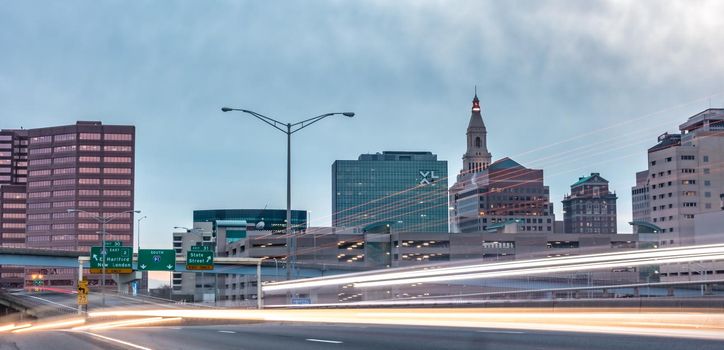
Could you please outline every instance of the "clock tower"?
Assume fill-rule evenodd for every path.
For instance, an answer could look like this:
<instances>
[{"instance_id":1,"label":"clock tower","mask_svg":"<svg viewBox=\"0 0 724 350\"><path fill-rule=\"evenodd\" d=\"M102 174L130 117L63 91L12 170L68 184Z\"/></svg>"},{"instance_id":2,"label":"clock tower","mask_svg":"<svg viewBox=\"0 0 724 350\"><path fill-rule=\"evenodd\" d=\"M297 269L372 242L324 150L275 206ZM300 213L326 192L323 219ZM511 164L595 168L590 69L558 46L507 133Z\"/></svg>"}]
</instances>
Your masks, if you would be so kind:
<instances>
[{"instance_id":1,"label":"clock tower","mask_svg":"<svg viewBox=\"0 0 724 350\"><path fill-rule=\"evenodd\" d=\"M492 155L487 148L487 131L481 115L481 110L479 100L476 92L472 104L471 116L466 134L467 138L467 150L463 157L463 168L461 174L477 173L487 169L491 162Z\"/></svg>"}]
</instances>

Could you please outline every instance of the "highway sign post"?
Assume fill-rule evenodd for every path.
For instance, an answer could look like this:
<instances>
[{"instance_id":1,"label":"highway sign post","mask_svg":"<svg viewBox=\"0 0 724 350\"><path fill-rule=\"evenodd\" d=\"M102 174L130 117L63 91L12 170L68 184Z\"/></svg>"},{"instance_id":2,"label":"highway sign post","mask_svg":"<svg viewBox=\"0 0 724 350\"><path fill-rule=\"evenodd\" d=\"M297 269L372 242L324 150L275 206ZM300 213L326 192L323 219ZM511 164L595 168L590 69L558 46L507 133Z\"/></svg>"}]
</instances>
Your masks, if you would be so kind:
<instances>
[{"instance_id":1,"label":"highway sign post","mask_svg":"<svg viewBox=\"0 0 724 350\"><path fill-rule=\"evenodd\" d=\"M88 289L88 281L86 280L80 280L82 281L78 281L77 294L77 304L80 306L89 304L88 303L88 298L87 298L89 290Z\"/></svg>"},{"instance_id":2,"label":"highway sign post","mask_svg":"<svg viewBox=\"0 0 724 350\"><path fill-rule=\"evenodd\" d=\"M175 251L172 249L140 249L138 256L138 271L173 271L175 268Z\"/></svg>"},{"instance_id":3,"label":"highway sign post","mask_svg":"<svg viewBox=\"0 0 724 350\"><path fill-rule=\"evenodd\" d=\"M132 247L121 247L115 246L109 247L107 246L104 251L103 247L91 247L90 264L90 273L103 273L103 256L105 250L105 271L107 273L119 273L123 274L132 272Z\"/></svg>"},{"instance_id":4,"label":"highway sign post","mask_svg":"<svg viewBox=\"0 0 724 350\"><path fill-rule=\"evenodd\" d=\"M214 255L212 250L193 250L192 246L192 250L187 252L186 269L189 270L213 270L214 261L213 260Z\"/></svg>"}]
</instances>

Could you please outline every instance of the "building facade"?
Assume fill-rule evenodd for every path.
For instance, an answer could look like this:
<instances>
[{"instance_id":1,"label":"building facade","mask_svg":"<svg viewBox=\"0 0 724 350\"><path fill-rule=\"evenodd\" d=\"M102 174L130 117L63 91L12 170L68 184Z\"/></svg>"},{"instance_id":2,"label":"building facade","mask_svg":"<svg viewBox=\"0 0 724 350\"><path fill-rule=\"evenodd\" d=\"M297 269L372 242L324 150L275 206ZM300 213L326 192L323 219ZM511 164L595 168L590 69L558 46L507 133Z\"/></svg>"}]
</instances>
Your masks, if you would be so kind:
<instances>
[{"instance_id":1,"label":"building facade","mask_svg":"<svg viewBox=\"0 0 724 350\"><path fill-rule=\"evenodd\" d=\"M15 198L4 198L3 210L8 210L6 218L16 220L8 229L20 229L20 220L24 220L22 247L79 251L89 251L90 247L101 245L100 225L93 216L116 216L106 226L107 240L117 240L128 246L133 246L133 213L120 214L134 208L134 184L135 126L105 125L96 121L80 121L73 125L21 130L7 130L0 134L5 142L8 134L15 134L11 155L12 159L10 163L12 188L3 189L2 193L17 193L6 195ZM74 284L76 271L72 269L49 269L44 284L54 286L69 286ZM19 246L21 242L20 231L14 231L2 236L15 239L6 246ZM7 146L0 146L3 158L6 154ZM18 198L23 187L25 193L23 198ZM84 212L69 212L68 209L78 209ZM0 167L7 168L5 161L0 163Z\"/></svg>"},{"instance_id":2,"label":"building facade","mask_svg":"<svg viewBox=\"0 0 724 350\"><path fill-rule=\"evenodd\" d=\"M648 150L648 173L650 212L647 222L660 229L660 245L664 247L670 245L689 245L694 243L694 220L696 215L720 210L720 197L724 192L724 127L724 109L708 109L691 117L684 123L679 126L680 134L666 133L658 137L658 143Z\"/></svg>"},{"instance_id":3,"label":"building facade","mask_svg":"<svg viewBox=\"0 0 724 350\"><path fill-rule=\"evenodd\" d=\"M543 170L527 168L507 157L490 163L491 156L487 149L487 132L482 118L478 97L474 96L470 119L467 131L467 150L463 157L463 168L458 175L456 183L450 188L449 201L451 209L450 218L450 227L452 232L482 232L487 230L489 225L496 225L512 220L518 220L524 223L523 227L525 231L552 233L554 224L553 206L549 199L549 188L543 183Z\"/></svg>"},{"instance_id":4,"label":"building facade","mask_svg":"<svg viewBox=\"0 0 724 350\"><path fill-rule=\"evenodd\" d=\"M578 181L572 185L570 194L566 196L562 202L564 218L564 233L608 233L613 234L617 233L616 194L609 190L609 182L602 177L597 173L591 173L591 176L580 177Z\"/></svg>"},{"instance_id":5,"label":"building facade","mask_svg":"<svg viewBox=\"0 0 724 350\"><path fill-rule=\"evenodd\" d=\"M332 219L334 227L361 227L367 230L383 230L399 232L414 231L448 232L447 187L447 162L438 160L436 155L429 152L384 152L375 154L364 154L359 156L358 160L336 160L332 166Z\"/></svg>"},{"instance_id":6,"label":"building facade","mask_svg":"<svg viewBox=\"0 0 724 350\"><path fill-rule=\"evenodd\" d=\"M631 188L632 202L632 221L631 223L633 227L634 233L637 233L645 231L652 231L650 228L646 229L643 225L650 221L650 210L651 212L649 193L649 179L648 170L636 172L636 185Z\"/></svg>"},{"instance_id":7,"label":"building facade","mask_svg":"<svg viewBox=\"0 0 724 350\"><path fill-rule=\"evenodd\" d=\"M215 222L219 220L243 220L251 224L256 225L260 223L263 225L260 229L283 233L286 228L286 209L212 209L210 210L195 210L193 213L193 222ZM306 229L307 225L307 211L299 210L291 210L291 223L293 231L302 231Z\"/></svg>"},{"instance_id":8,"label":"building facade","mask_svg":"<svg viewBox=\"0 0 724 350\"><path fill-rule=\"evenodd\" d=\"M286 220L286 210L280 209L213 209L209 210L194 210L193 215L193 229L173 233L173 247L178 257L185 257L192 246L210 246L217 256L254 257L286 261L288 240L285 234ZM180 299L209 302L216 302L220 300L249 301L256 298L256 279L252 276L217 274L208 274L201 272L172 272L172 294L175 298ZM301 233L307 231L307 212L302 210L292 210L292 227L294 232ZM224 285L234 286L229 291L223 289ZM252 236L264 239L252 242ZM264 281L272 279L268 275Z\"/></svg>"}]
</instances>

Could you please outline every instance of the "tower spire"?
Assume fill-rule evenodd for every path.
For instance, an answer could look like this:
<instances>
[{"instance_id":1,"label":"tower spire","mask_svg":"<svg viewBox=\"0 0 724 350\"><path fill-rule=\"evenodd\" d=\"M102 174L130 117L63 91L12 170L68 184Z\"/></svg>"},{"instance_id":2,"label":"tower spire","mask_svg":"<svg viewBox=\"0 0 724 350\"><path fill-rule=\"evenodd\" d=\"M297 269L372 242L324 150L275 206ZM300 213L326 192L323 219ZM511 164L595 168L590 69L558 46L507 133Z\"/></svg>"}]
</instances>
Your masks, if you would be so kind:
<instances>
[{"instance_id":1,"label":"tower spire","mask_svg":"<svg viewBox=\"0 0 724 350\"><path fill-rule=\"evenodd\" d=\"M467 138L467 150L463 157L464 166L461 173L474 173L483 171L491 164L491 155L487 149L487 131L481 115L481 110L477 93L477 85L475 85L474 96L472 103L472 110L466 134Z\"/></svg>"}]
</instances>

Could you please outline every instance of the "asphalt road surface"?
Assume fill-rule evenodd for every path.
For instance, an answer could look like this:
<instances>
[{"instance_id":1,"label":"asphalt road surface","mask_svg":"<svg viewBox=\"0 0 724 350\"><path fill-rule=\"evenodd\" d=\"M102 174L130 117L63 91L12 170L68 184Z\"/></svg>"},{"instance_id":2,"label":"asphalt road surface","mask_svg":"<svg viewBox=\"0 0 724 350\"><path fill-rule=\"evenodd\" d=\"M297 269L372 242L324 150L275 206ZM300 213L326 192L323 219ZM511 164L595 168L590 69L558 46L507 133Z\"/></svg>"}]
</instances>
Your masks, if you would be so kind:
<instances>
[{"instance_id":1,"label":"asphalt road surface","mask_svg":"<svg viewBox=\"0 0 724 350\"><path fill-rule=\"evenodd\" d=\"M35 332L0 335L0 350L50 349L55 350L108 349L289 349L297 350L312 349L346 350L353 349L447 349L451 350L460 349L584 349L589 350L604 349L661 350L676 349L719 350L724 349L724 342L705 340L634 335L598 334L567 332L522 331L517 330L382 326L318 325L287 323L263 323L261 324L239 325L129 328L85 333L61 331Z\"/></svg>"}]
</instances>

